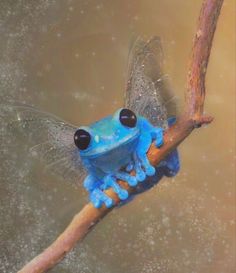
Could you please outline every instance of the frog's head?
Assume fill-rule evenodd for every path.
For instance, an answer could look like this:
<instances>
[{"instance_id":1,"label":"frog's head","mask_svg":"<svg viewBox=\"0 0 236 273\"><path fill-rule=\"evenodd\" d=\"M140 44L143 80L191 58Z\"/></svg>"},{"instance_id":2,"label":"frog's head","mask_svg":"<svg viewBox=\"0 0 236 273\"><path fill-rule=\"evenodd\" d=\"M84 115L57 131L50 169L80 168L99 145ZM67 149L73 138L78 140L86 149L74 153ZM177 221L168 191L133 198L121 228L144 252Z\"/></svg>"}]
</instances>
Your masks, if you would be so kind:
<instances>
[{"instance_id":1,"label":"frog's head","mask_svg":"<svg viewBox=\"0 0 236 273\"><path fill-rule=\"evenodd\" d=\"M127 146L132 146L138 139L140 134L140 130L138 126L138 119L135 114L131 110L127 109L118 109L113 116L109 116L95 123L88 127L81 127L75 132L74 136L74 140L75 144L78 148L82 157L99 157L100 155L104 155L113 150L118 150L122 147Z\"/></svg>"}]
</instances>

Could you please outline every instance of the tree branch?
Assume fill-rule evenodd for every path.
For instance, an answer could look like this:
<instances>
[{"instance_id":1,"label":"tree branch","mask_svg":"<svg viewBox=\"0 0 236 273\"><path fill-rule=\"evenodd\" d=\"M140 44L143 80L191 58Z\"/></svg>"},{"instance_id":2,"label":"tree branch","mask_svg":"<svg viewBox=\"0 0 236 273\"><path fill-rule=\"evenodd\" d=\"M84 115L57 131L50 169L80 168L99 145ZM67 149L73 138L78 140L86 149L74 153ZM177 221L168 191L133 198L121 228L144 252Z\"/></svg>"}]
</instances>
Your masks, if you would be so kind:
<instances>
[{"instance_id":1,"label":"tree branch","mask_svg":"<svg viewBox=\"0 0 236 273\"><path fill-rule=\"evenodd\" d=\"M175 125L170 128L165 132L164 139L164 145L158 150L153 143L148 152L148 158L153 165L157 165L168 153L174 149L192 132L194 128L200 127L201 125L210 123L214 119L203 115L203 111L205 95L205 77L213 39L219 14L222 6L223 0L204 0L202 6L198 22L196 35L193 46L189 72L186 99L186 107L184 112ZM82 240L95 224L96 224L111 210L104 207L96 210L90 202L75 216L72 221L62 234L46 249L21 269L18 273L38 273L47 271L62 259L75 245L78 241ZM111 188L105 192L114 200L116 205L121 201ZM129 187L126 182L119 181L119 184L130 192L135 192L135 188Z\"/></svg>"},{"instance_id":2,"label":"tree branch","mask_svg":"<svg viewBox=\"0 0 236 273\"><path fill-rule=\"evenodd\" d=\"M217 23L217 20L224 0L204 0L201 8L200 15L198 20L197 29L193 45L192 56L190 60L190 67L188 76L187 89L187 112L188 116L197 118L201 117L203 111L205 95L205 77L213 39Z\"/></svg>"}]
</instances>

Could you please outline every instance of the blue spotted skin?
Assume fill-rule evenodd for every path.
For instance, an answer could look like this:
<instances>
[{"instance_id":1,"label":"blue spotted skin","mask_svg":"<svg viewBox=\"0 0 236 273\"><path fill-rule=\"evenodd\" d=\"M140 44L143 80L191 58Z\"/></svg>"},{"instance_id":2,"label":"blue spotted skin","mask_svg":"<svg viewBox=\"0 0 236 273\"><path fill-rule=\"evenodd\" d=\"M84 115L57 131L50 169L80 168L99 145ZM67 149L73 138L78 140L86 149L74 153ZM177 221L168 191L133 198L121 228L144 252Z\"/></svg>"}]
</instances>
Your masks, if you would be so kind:
<instances>
[{"instance_id":1,"label":"blue spotted skin","mask_svg":"<svg viewBox=\"0 0 236 273\"><path fill-rule=\"evenodd\" d=\"M128 193L125 189L121 188L117 182L119 179L127 182L130 186L134 187L145 180L147 176L153 176L156 171L149 161L146 154L152 142L155 141L157 147L160 147L163 143L163 129L154 127L148 120L141 116L137 116L137 122L134 128L127 127L121 124L119 120L119 116L121 109L119 109L113 116L109 116L95 123L88 127L79 127L89 132L91 136L91 141L88 148L85 150L80 151L80 156L83 163L89 174L85 179L84 186L89 193L90 200L96 208L100 208L104 203L109 209L113 204L113 200L104 193L104 190L112 187L122 201L128 199ZM121 170L121 169L127 167L128 171L135 170L137 176L131 176L125 169Z\"/></svg>"}]
</instances>

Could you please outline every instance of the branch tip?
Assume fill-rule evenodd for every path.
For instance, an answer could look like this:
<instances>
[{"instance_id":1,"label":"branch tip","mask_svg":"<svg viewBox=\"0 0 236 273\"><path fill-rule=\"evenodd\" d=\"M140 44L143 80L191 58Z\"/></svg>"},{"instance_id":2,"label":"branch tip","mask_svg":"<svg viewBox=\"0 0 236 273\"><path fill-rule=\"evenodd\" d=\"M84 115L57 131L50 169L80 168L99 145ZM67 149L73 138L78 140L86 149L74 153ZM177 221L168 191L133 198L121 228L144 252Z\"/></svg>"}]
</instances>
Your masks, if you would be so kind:
<instances>
[{"instance_id":1,"label":"branch tip","mask_svg":"<svg viewBox=\"0 0 236 273\"><path fill-rule=\"evenodd\" d=\"M194 119L193 120L194 128L199 128L203 125L206 125L211 123L214 119L212 116L209 116L205 115L198 118Z\"/></svg>"}]
</instances>

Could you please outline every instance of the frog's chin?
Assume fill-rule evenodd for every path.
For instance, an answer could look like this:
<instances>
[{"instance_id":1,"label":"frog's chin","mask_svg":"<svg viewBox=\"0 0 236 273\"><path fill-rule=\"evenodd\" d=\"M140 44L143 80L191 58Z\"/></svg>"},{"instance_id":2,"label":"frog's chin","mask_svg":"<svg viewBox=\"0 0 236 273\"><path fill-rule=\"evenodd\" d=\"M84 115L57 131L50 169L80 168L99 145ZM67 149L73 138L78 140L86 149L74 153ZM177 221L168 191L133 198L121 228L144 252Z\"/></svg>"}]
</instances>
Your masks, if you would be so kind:
<instances>
[{"instance_id":1,"label":"frog's chin","mask_svg":"<svg viewBox=\"0 0 236 273\"><path fill-rule=\"evenodd\" d=\"M130 136L130 135L125 138L121 139L122 140L112 142L103 147L99 147L94 150L92 150L81 153L81 155L87 157L94 158L111 153L112 151L119 150L117 149L123 150L122 148L133 146L132 144L136 144L138 140L139 136L139 132L138 132L134 134Z\"/></svg>"}]
</instances>

